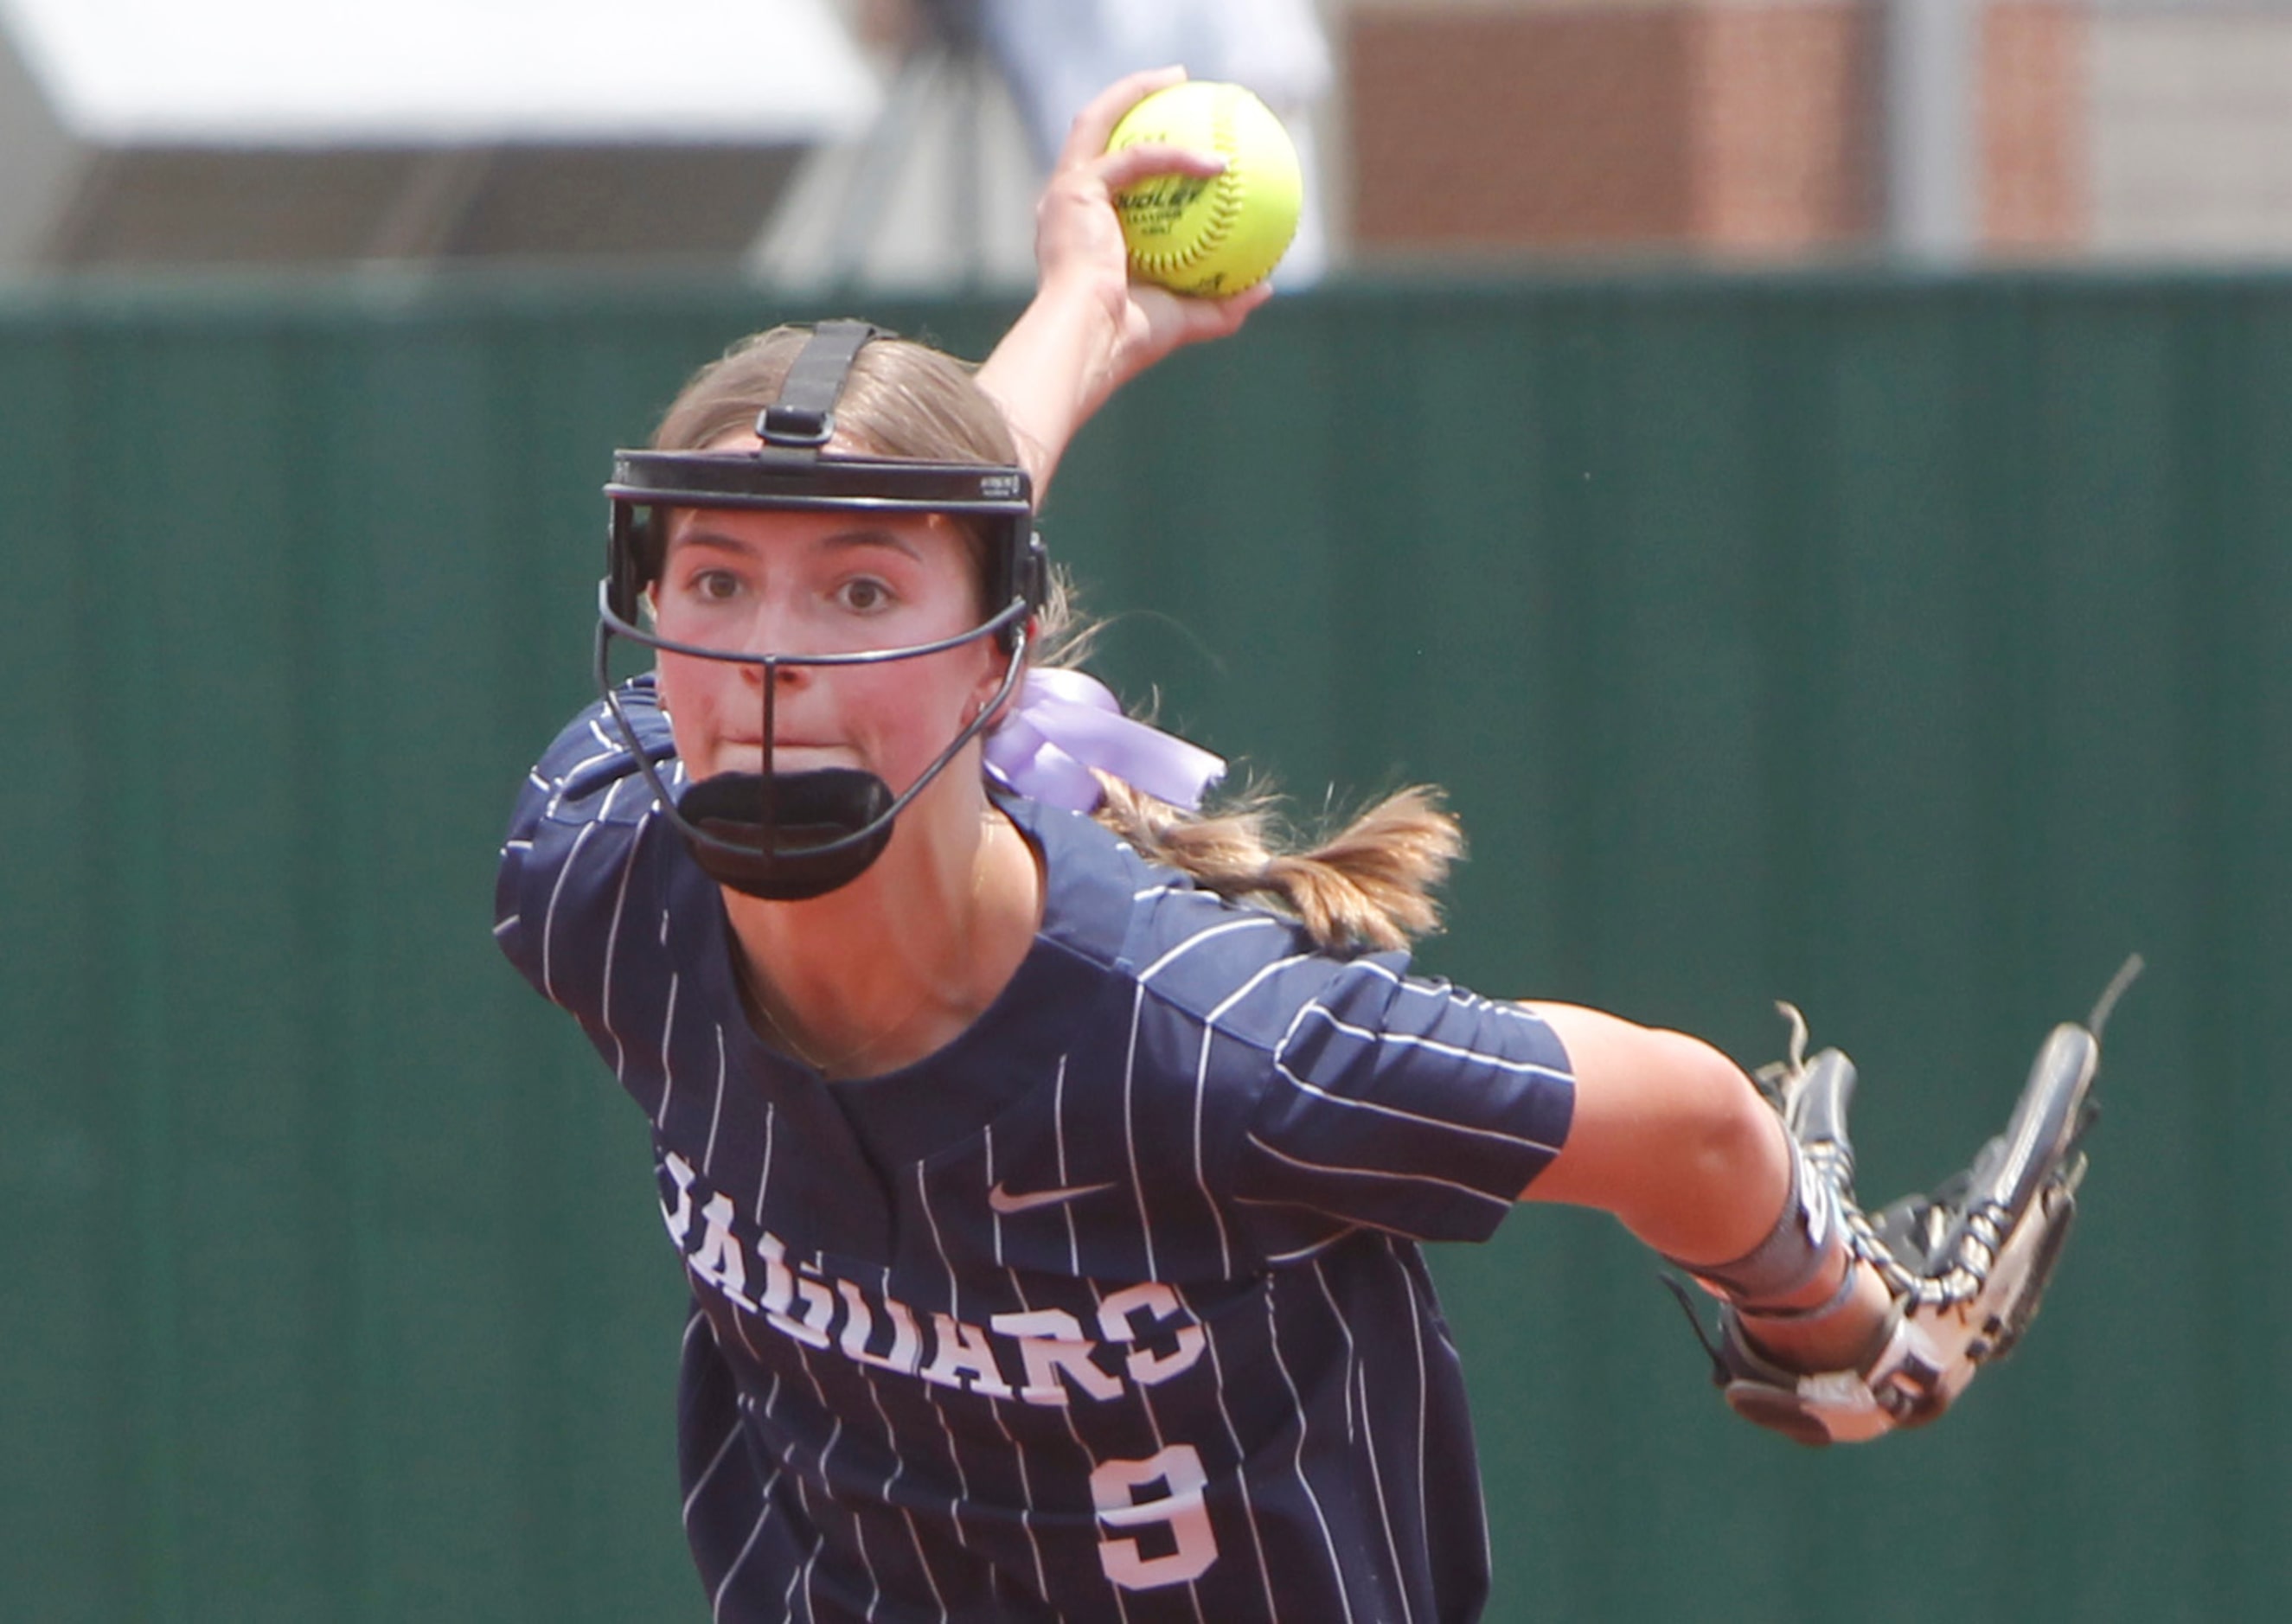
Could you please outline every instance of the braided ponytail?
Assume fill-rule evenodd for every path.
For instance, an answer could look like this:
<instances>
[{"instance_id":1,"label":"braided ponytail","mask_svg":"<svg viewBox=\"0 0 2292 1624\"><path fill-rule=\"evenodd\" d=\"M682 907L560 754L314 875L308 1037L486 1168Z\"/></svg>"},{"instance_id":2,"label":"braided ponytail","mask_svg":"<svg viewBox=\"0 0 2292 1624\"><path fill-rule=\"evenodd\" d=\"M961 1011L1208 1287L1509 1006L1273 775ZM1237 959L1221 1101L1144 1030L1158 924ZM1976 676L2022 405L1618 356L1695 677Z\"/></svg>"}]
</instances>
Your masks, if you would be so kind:
<instances>
[{"instance_id":1,"label":"braided ponytail","mask_svg":"<svg viewBox=\"0 0 2292 1624\"><path fill-rule=\"evenodd\" d=\"M1267 905L1297 920L1324 951L1394 950L1439 929L1441 915L1433 895L1463 850L1461 832L1435 788L1416 785L1395 792L1361 812L1332 835L1303 849L1292 848L1277 837L1271 797L1260 792L1215 814L1190 814L1101 774L1107 798L1096 816L1151 861L1176 869L1223 897Z\"/></svg>"}]
</instances>

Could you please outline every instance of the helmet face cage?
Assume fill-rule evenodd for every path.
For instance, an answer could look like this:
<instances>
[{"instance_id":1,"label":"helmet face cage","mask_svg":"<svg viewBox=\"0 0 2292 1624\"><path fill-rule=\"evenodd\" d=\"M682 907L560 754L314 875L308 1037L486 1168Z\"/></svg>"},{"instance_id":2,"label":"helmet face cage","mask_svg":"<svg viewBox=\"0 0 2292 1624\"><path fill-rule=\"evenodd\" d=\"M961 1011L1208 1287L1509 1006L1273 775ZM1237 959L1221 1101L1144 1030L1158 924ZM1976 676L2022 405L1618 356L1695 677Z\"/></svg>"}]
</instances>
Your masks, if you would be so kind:
<instances>
[{"instance_id":1,"label":"helmet face cage","mask_svg":"<svg viewBox=\"0 0 2292 1624\"><path fill-rule=\"evenodd\" d=\"M780 401L759 415L757 452L618 452L607 494L611 504L607 572L601 584L593 673L618 730L665 813L713 879L749 894L783 901L817 896L858 878L888 843L892 820L1000 712L1022 676L1031 617L1046 598L1047 569L1044 547L1033 529L1030 479L1020 467L820 455L833 431L832 406L854 355L877 333L857 323L819 326L790 371ZM688 644L660 636L642 624L644 591L664 567L668 515L677 508L944 513L967 521L986 535L989 615L970 630L925 644L827 655L760 653ZM905 791L896 795L872 773L838 768L779 774L772 762L777 677L781 667L874 664L924 657L991 635L1011 656L998 693ZM763 773L719 775L672 795L619 703L609 671L609 645L617 636L656 650L763 669Z\"/></svg>"}]
</instances>

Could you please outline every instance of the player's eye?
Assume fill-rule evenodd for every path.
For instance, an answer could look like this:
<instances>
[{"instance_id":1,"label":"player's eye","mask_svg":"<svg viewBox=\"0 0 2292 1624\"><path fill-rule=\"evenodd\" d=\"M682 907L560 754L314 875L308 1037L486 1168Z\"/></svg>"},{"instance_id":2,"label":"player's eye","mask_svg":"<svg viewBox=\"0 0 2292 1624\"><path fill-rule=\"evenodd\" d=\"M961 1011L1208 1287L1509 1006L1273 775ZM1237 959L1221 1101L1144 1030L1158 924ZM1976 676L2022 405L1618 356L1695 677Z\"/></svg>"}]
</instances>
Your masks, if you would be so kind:
<instances>
[{"instance_id":1,"label":"player's eye","mask_svg":"<svg viewBox=\"0 0 2292 1624\"><path fill-rule=\"evenodd\" d=\"M859 576L843 581L835 591L835 601L844 609L856 613L870 613L888 607L892 600L892 591L885 583L873 577Z\"/></svg>"},{"instance_id":2,"label":"player's eye","mask_svg":"<svg viewBox=\"0 0 2292 1624\"><path fill-rule=\"evenodd\" d=\"M697 570L689 580L688 590L696 599L707 603L722 603L732 600L739 595L742 583L732 571L718 568Z\"/></svg>"}]
</instances>

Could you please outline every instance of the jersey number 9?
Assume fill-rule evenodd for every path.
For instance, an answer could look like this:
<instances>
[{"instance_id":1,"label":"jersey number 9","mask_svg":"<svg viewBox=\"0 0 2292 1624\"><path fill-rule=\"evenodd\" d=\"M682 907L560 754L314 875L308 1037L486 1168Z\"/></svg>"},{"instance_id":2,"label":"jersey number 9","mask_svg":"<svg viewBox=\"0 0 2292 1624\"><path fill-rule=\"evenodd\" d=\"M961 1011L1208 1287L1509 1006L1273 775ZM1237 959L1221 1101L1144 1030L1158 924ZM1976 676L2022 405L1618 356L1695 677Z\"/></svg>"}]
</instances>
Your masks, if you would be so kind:
<instances>
[{"instance_id":1,"label":"jersey number 9","mask_svg":"<svg viewBox=\"0 0 2292 1624\"><path fill-rule=\"evenodd\" d=\"M1208 1480L1195 1448L1182 1443L1171 1445L1142 1460L1107 1460L1094 1471L1090 1482L1099 1520L1110 1532L1100 1542L1101 1563L1109 1580L1124 1589L1142 1590L1198 1579L1216 1560L1217 1549L1203 1492ZM1174 1549L1150 1557L1142 1554L1139 1540L1131 1532L1158 1524L1166 1524L1176 1541ZM1158 1482L1166 1492L1143 1501L1137 1499L1137 1490Z\"/></svg>"}]
</instances>

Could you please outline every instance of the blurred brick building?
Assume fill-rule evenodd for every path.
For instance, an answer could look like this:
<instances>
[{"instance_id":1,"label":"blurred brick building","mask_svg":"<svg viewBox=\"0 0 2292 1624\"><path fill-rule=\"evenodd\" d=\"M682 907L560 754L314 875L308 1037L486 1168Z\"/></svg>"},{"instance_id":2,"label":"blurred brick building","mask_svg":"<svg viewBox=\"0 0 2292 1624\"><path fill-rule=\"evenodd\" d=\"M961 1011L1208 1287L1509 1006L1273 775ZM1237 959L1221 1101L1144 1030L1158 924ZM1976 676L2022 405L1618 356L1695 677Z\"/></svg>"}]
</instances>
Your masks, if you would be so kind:
<instances>
[{"instance_id":1,"label":"blurred brick building","mask_svg":"<svg viewBox=\"0 0 2292 1624\"><path fill-rule=\"evenodd\" d=\"M2277 255L2292 253L2292 4L2274 0L1328 0L1339 26L1352 171L1350 243L1364 262L1531 253L1663 252L1771 258L1864 254L1901 248L1918 229L1911 191L1941 180L1957 212L1953 257ZM1941 73L1907 56L1947 57Z\"/></svg>"},{"instance_id":2,"label":"blurred brick building","mask_svg":"<svg viewBox=\"0 0 2292 1624\"><path fill-rule=\"evenodd\" d=\"M721 18L706 0L402 0L342 20L292 1L0 0L0 274L192 265L452 265L476 261L735 269L784 285L846 280L916 292L1027 282L1039 169L1000 65L948 20L979 12L985 0L754 0ZM1578 256L1785 261L1917 256L1941 264L2030 258L2292 260L2292 0L1312 0L1327 44L1311 79L1334 90L1287 109L1295 127L1319 136L1320 233L1337 268ZM667 79L627 79L617 45L639 15L648 30L705 21L721 44ZM1236 24L1297 10L1295 0L1223 0Z\"/></svg>"}]
</instances>

